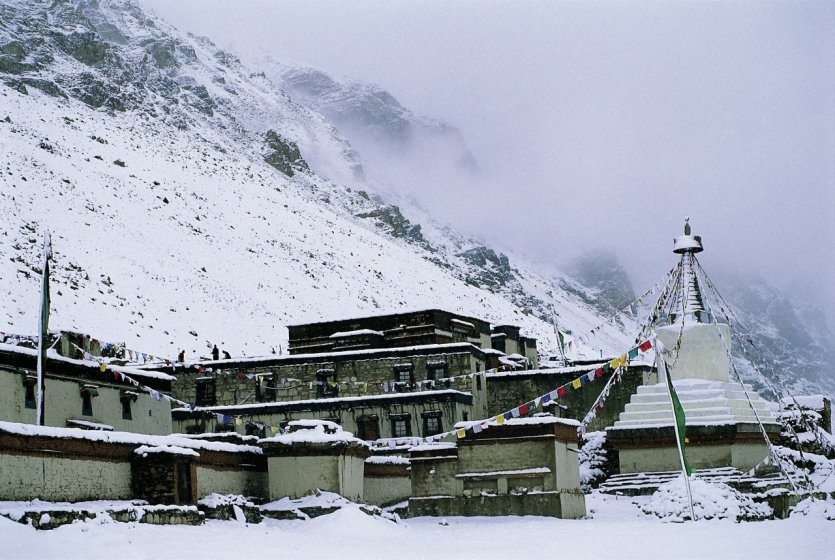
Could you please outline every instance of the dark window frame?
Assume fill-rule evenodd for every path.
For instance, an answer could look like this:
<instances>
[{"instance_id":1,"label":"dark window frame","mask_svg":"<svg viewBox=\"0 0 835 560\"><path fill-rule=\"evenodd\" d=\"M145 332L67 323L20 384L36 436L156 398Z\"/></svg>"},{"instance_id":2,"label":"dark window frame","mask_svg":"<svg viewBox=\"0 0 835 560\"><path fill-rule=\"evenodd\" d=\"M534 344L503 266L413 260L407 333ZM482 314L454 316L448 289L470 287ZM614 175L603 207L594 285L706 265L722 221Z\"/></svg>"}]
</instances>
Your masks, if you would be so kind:
<instances>
[{"instance_id":1,"label":"dark window frame","mask_svg":"<svg viewBox=\"0 0 835 560\"><path fill-rule=\"evenodd\" d=\"M390 416L391 422L392 437L395 438L412 437L411 420L411 414L398 414ZM403 426L402 434L400 431L397 427L401 425Z\"/></svg>"},{"instance_id":2,"label":"dark window frame","mask_svg":"<svg viewBox=\"0 0 835 560\"><path fill-rule=\"evenodd\" d=\"M443 432L442 411L428 411L423 413L422 412L423 426L423 437L427 437L439 434Z\"/></svg>"},{"instance_id":3,"label":"dark window frame","mask_svg":"<svg viewBox=\"0 0 835 560\"><path fill-rule=\"evenodd\" d=\"M195 380L195 389L196 393L195 398L195 404L198 406L213 406L217 404L216 380L213 378L205 378Z\"/></svg>"}]
</instances>

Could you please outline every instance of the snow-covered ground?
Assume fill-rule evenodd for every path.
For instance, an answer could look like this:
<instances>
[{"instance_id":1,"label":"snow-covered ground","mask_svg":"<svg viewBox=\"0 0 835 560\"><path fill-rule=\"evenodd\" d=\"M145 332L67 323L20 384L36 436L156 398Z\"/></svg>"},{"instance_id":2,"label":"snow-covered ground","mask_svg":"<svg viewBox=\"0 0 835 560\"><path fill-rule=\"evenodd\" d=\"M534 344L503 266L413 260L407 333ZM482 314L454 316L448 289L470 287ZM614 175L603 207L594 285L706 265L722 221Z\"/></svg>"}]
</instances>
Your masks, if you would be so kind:
<instances>
[{"instance_id":1,"label":"snow-covered ground","mask_svg":"<svg viewBox=\"0 0 835 560\"><path fill-rule=\"evenodd\" d=\"M632 498L604 497L594 494L586 497L593 519L565 520L538 517L468 518L418 518L394 522L368 515L354 507L345 507L334 513L306 521L279 521L268 519L257 525L230 521L209 521L203 526L160 526L93 521L42 531L0 517L0 539L3 558L228 558L353 558L374 559L477 558L482 560L521 557L613 558L646 560L678 558L745 559L829 558L835 544L832 522L825 519L821 502L814 505L809 515L795 515L786 520L740 523L727 520L701 521L694 523L666 523L641 515Z\"/></svg>"}]
</instances>

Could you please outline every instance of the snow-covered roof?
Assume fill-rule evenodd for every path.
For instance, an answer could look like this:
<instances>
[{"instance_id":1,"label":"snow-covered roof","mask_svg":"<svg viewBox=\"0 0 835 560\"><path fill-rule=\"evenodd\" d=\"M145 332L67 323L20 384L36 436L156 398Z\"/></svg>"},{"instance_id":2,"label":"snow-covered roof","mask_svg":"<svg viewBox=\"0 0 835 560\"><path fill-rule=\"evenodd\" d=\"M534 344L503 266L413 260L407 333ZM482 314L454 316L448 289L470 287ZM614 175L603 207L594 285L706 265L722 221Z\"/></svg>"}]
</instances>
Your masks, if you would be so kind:
<instances>
[{"instance_id":1,"label":"snow-covered roof","mask_svg":"<svg viewBox=\"0 0 835 560\"><path fill-rule=\"evenodd\" d=\"M135 377L168 381L175 381L176 377L168 374L152 370L140 369L134 367L107 365L108 369L125 374L131 377ZM100 363L95 361L74 359L62 356L54 349L47 350L47 359L92 369L99 369ZM0 352L16 353L34 357L38 355L37 350L24 347L0 343Z\"/></svg>"},{"instance_id":2,"label":"snow-covered roof","mask_svg":"<svg viewBox=\"0 0 835 560\"><path fill-rule=\"evenodd\" d=\"M551 474L551 469L547 467L534 467L532 468L506 470L486 472L476 472L460 473L455 475L455 478L465 479L466 478L490 478L507 477L534 476L540 474Z\"/></svg>"},{"instance_id":3,"label":"snow-covered roof","mask_svg":"<svg viewBox=\"0 0 835 560\"><path fill-rule=\"evenodd\" d=\"M288 426L294 425L303 428L297 430L267 438L262 438L258 443L271 442L289 445L296 443L354 443L367 447L371 447L368 443L355 437L349 432L342 430L339 425L328 421L314 420L293 421Z\"/></svg>"},{"instance_id":4,"label":"snow-covered roof","mask_svg":"<svg viewBox=\"0 0 835 560\"><path fill-rule=\"evenodd\" d=\"M383 332L370 329L357 329L359 330L337 332L330 335L329 338L333 339L365 335L380 336L380 337L385 336Z\"/></svg>"},{"instance_id":5,"label":"snow-covered roof","mask_svg":"<svg viewBox=\"0 0 835 560\"><path fill-rule=\"evenodd\" d=\"M409 465L410 463L408 458L395 455L372 455L364 461L369 464L388 465Z\"/></svg>"},{"instance_id":6,"label":"snow-covered roof","mask_svg":"<svg viewBox=\"0 0 835 560\"><path fill-rule=\"evenodd\" d=\"M135 449L134 452L139 455L145 456L149 454L173 454L200 457L199 453L191 449L183 447L171 445L150 446L144 445Z\"/></svg>"},{"instance_id":7,"label":"snow-covered roof","mask_svg":"<svg viewBox=\"0 0 835 560\"><path fill-rule=\"evenodd\" d=\"M197 450L229 452L248 452L262 454L261 448L255 446L230 444L230 443L196 440L180 436L172 435L165 436L140 434L129 432L106 431L96 430L85 430L78 428L65 428L42 426L0 421L0 432L29 436L40 436L113 443L144 445L152 447L167 446L174 446Z\"/></svg>"},{"instance_id":8,"label":"snow-covered roof","mask_svg":"<svg viewBox=\"0 0 835 560\"><path fill-rule=\"evenodd\" d=\"M824 408L824 395L804 395L802 396L791 396L782 398L781 401L784 405L795 405L795 403L804 408L818 411Z\"/></svg>"},{"instance_id":9,"label":"snow-covered roof","mask_svg":"<svg viewBox=\"0 0 835 560\"><path fill-rule=\"evenodd\" d=\"M458 395L472 397L471 393L448 389L442 390L382 394L359 396L327 398L272 402L255 403L239 405L226 405L206 407L198 407L196 411L203 410L222 412L226 412L264 408L268 409L273 408L279 409L283 407L313 404L335 404L349 402L359 402L377 399L408 399L435 396ZM171 411L192 412L187 408L175 408Z\"/></svg>"},{"instance_id":10,"label":"snow-covered roof","mask_svg":"<svg viewBox=\"0 0 835 560\"><path fill-rule=\"evenodd\" d=\"M439 450L446 449L453 449L457 447L457 444L453 442L425 442L418 445L414 446L409 449L410 452L419 452Z\"/></svg>"},{"instance_id":11,"label":"snow-covered roof","mask_svg":"<svg viewBox=\"0 0 835 560\"><path fill-rule=\"evenodd\" d=\"M560 424L577 428L582 424L578 420L548 416L534 416L536 417L514 418L505 421L502 425L509 426L539 425L554 424ZM487 420L473 421L464 421L456 423L454 429L467 429L476 425L480 425L487 421L490 427L499 425L492 419Z\"/></svg>"}]
</instances>

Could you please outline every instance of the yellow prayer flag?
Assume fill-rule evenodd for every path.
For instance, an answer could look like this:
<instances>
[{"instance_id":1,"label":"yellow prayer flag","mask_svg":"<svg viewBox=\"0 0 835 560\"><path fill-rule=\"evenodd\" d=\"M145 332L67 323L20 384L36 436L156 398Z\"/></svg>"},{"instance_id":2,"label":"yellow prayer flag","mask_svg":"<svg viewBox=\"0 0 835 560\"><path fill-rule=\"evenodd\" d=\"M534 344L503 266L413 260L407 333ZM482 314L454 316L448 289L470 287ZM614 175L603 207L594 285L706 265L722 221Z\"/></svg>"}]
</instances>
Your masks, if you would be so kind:
<instances>
[{"instance_id":1,"label":"yellow prayer flag","mask_svg":"<svg viewBox=\"0 0 835 560\"><path fill-rule=\"evenodd\" d=\"M466 430L462 428L463 429L458 429L456 433L458 438L464 438L466 433Z\"/></svg>"},{"instance_id":2,"label":"yellow prayer flag","mask_svg":"<svg viewBox=\"0 0 835 560\"><path fill-rule=\"evenodd\" d=\"M614 358L616 359L612 359L609 363L612 369L616 369L618 368L620 363L620 359L618 358Z\"/></svg>"},{"instance_id":3,"label":"yellow prayer flag","mask_svg":"<svg viewBox=\"0 0 835 560\"><path fill-rule=\"evenodd\" d=\"M501 415L496 416L495 420L498 425L500 425L504 423L505 422L505 418L503 414L499 414Z\"/></svg>"},{"instance_id":4,"label":"yellow prayer flag","mask_svg":"<svg viewBox=\"0 0 835 560\"><path fill-rule=\"evenodd\" d=\"M238 425L242 425L243 423L243 422L242 418L236 417L234 420L235 424Z\"/></svg>"},{"instance_id":5,"label":"yellow prayer flag","mask_svg":"<svg viewBox=\"0 0 835 560\"><path fill-rule=\"evenodd\" d=\"M279 431L279 427L275 426L271 426L270 428L272 433L275 434Z\"/></svg>"},{"instance_id":6,"label":"yellow prayer flag","mask_svg":"<svg viewBox=\"0 0 835 560\"><path fill-rule=\"evenodd\" d=\"M626 367L628 363L628 357L626 353L621 356L620 356L619 360L620 364L622 367Z\"/></svg>"},{"instance_id":7,"label":"yellow prayer flag","mask_svg":"<svg viewBox=\"0 0 835 560\"><path fill-rule=\"evenodd\" d=\"M572 381L572 386L574 389L578 389L581 387L582 383L580 378L578 378Z\"/></svg>"},{"instance_id":8,"label":"yellow prayer flag","mask_svg":"<svg viewBox=\"0 0 835 560\"><path fill-rule=\"evenodd\" d=\"M107 369L107 368L106 364L102 363L99 368L102 373L106 371Z\"/></svg>"}]
</instances>

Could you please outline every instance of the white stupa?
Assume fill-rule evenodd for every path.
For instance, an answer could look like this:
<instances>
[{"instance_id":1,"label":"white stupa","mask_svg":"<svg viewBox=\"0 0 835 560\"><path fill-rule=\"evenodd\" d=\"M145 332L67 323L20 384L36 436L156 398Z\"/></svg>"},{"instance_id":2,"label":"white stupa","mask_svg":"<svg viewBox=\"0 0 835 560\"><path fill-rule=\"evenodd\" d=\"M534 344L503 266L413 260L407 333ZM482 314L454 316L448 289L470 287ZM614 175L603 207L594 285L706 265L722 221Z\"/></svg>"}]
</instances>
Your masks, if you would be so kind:
<instances>
[{"instance_id":1,"label":"white stupa","mask_svg":"<svg viewBox=\"0 0 835 560\"><path fill-rule=\"evenodd\" d=\"M710 314L699 279L695 255L703 250L701 238L691 234L689 224L686 220L684 235L674 238L674 252L682 257L666 291L665 320L656 329L656 362L659 383L640 386L614 425L606 430L619 454L621 472L651 472L681 469L673 429L674 418L665 378L667 369L686 415L688 461L694 468L735 467L747 471L762 461L769 452L762 433L764 428L771 438L779 433L779 427L767 403L749 386L729 381L731 332L728 324L719 322Z\"/></svg>"}]
</instances>

